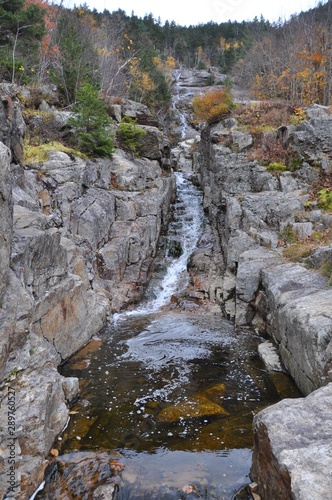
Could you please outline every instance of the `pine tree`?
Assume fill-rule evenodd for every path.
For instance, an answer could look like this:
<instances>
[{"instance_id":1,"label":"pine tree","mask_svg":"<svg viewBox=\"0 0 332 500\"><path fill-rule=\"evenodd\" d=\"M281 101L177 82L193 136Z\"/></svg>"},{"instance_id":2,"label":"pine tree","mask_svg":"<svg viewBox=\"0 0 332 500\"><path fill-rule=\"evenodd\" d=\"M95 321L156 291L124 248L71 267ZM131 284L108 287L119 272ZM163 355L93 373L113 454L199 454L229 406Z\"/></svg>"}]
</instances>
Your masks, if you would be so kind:
<instances>
[{"instance_id":1,"label":"pine tree","mask_svg":"<svg viewBox=\"0 0 332 500\"><path fill-rule=\"evenodd\" d=\"M113 139L108 127L111 125L111 119L107 113L106 107L99 95L95 87L88 83L79 89L77 93L77 102L72 108L77 115L69 120L69 125L73 126L75 130L78 146L83 152L99 157L107 157L112 155L115 149Z\"/></svg>"},{"instance_id":2,"label":"pine tree","mask_svg":"<svg viewBox=\"0 0 332 500\"><path fill-rule=\"evenodd\" d=\"M45 30L43 18L43 13L39 6L31 4L26 6L24 0L0 0L0 65L1 77L14 83L18 79L22 79L23 74L26 80L31 70L37 62L39 44L44 34Z\"/></svg>"}]
</instances>

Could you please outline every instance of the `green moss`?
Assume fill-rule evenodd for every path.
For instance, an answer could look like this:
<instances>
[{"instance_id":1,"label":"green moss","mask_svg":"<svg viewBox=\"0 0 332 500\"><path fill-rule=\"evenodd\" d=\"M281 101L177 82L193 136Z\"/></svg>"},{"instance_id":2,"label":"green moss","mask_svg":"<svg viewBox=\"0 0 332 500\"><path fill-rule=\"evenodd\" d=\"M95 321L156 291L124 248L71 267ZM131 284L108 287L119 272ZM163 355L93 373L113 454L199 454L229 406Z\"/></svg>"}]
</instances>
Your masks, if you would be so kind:
<instances>
[{"instance_id":1,"label":"green moss","mask_svg":"<svg viewBox=\"0 0 332 500\"><path fill-rule=\"evenodd\" d=\"M266 168L266 170L273 173L278 172L283 172L288 170L286 165L280 162L271 162Z\"/></svg>"},{"instance_id":2,"label":"green moss","mask_svg":"<svg viewBox=\"0 0 332 500\"><path fill-rule=\"evenodd\" d=\"M18 369L16 368L14 368L6 378L6 382L13 381L11 380L15 379L18 373Z\"/></svg>"},{"instance_id":3,"label":"green moss","mask_svg":"<svg viewBox=\"0 0 332 500\"><path fill-rule=\"evenodd\" d=\"M83 158L88 158L84 154L74 149L65 146L59 142L54 141L49 143L37 146L33 146L26 144L24 150L24 159L23 157L24 164L35 164L42 163L48 160L50 150L51 151L59 151L74 155Z\"/></svg>"}]
</instances>

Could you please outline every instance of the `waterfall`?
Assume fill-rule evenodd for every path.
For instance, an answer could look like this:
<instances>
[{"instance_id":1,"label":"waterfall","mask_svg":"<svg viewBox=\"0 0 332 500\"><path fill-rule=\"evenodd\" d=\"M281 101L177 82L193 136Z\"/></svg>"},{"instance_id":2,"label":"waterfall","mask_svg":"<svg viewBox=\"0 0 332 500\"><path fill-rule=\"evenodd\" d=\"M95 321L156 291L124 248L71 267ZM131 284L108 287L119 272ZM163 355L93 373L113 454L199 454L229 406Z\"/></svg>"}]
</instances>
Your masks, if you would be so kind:
<instances>
[{"instance_id":1,"label":"waterfall","mask_svg":"<svg viewBox=\"0 0 332 500\"><path fill-rule=\"evenodd\" d=\"M182 290L188 283L189 277L186 271L188 259L196 247L197 243L202 232L203 221L202 198L200 191L187 179L184 173L176 172L175 174L177 186L177 200L174 206L174 218L170 225L168 238L169 242L174 242L180 247L182 252L180 256L176 258L169 257L166 255L165 259L168 264L167 272L158 287L154 290L155 298L140 306L136 310L114 315L113 320L117 321L121 318L134 315L148 314L156 312L162 307L170 302L172 295L180 291L179 286L181 282Z\"/></svg>"},{"instance_id":2,"label":"waterfall","mask_svg":"<svg viewBox=\"0 0 332 500\"><path fill-rule=\"evenodd\" d=\"M181 129L181 140L185 139L186 138L187 126L188 128L186 117L185 115L177 105L180 100L179 87L179 83L178 83L181 77L181 72L182 71L178 70L173 73L173 74L176 83L175 83L173 96L172 105L173 110L177 113L179 118Z\"/></svg>"}]
</instances>

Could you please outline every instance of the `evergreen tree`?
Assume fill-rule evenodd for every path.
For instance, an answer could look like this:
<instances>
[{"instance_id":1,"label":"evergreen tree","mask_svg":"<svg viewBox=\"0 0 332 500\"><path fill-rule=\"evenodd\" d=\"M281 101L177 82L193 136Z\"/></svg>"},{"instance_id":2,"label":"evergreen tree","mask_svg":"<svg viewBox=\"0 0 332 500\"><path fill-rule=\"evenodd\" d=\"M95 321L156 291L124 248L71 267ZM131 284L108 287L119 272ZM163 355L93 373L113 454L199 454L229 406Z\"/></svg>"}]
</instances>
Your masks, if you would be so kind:
<instances>
[{"instance_id":1,"label":"evergreen tree","mask_svg":"<svg viewBox=\"0 0 332 500\"><path fill-rule=\"evenodd\" d=\"M25 0L0 0L0 77L7 80L14 82L19 79L27 80L29 76L33 76L35 66L38 62L38 48L45 31L42 10L36 5L32 4L25 6Z\"/></svg>"},{"instance_id":2,"label":"evergreen tree","mask_svg":"<svg viewBox=\"0 0 332 500\"><path fill-rule=\"evenodd\" d=\"M112 122L107 112L105 105L99 96L98 92L89 82L79 89L77 93L77 103L72 107L77 116L70 119L68 123L75 128L76 140L78 146L82 151L97 157L107 157L112 155L115 149L113 139L110 133L109 128Z\"/></svg>"}]
</instances>

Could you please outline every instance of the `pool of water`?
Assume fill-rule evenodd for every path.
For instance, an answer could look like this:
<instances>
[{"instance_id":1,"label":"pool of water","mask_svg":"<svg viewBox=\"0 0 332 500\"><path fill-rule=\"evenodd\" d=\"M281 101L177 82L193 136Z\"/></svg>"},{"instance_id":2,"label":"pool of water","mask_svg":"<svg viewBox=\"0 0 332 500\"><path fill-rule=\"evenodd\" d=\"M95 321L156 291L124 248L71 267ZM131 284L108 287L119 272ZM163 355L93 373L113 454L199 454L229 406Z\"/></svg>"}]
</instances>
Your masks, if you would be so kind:
<instances>
[{"instance_id":1,"label":"pool of water","mask_svg":"<svg viewBox=\"0 0 332 500\"><path fill-rule=\"evenodd\" d=\"M277 380L267 372L257 354L257 344L263 340L250 330L235 330L234 325L217 315L197 315L169 312L159 312L154 314L123 316L105 330L99 339L94 340L70 359L62 368L64 376L77 376L80 380L80 399L72 409L70 421L59 443L60 454L81 450L117 451L125 467L122 473L122 483L116 498L170 499L187 498L185 492L192 488L190 498L231 499L246 484L250 482L249 474L251 459L253 415L261 409L278 401L283 397L296 397L300 394L286 374L279 374Z\"/></svg>"}]
</instances>

